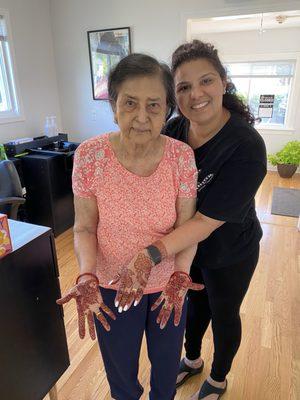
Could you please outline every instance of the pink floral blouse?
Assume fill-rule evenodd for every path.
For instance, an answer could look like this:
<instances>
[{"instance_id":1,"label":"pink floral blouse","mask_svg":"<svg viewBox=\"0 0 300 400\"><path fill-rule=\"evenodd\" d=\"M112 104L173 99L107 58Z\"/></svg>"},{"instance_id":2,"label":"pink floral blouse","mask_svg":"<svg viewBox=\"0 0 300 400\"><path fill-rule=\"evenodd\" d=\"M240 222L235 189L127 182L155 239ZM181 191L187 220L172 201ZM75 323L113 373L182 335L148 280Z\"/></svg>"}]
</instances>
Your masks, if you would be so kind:
<instances>
[{"instance_id":1,"label":"pink floral blouse","mask_svg":"<svg viewBox=\"0 0 300 400\"><path fill-rule=\"evenodd\" d=\"M73 191L76 196L87 198L95 198L98 206L99 216L97 231L98 246L96 272L102 287L117 288L113 286L108 286L108 282L119 272L128 265L135 254L145 247L172 231L177 218L176 209L176 201L178 197L196 198L197 171L192 149L186 144L166 136L166 142L163 156L156 170L149 177L143 177L133 174L122 166L114 154L109 138L109 133L89 139L82 143L75 152L73 175ZM152 269L145 293L154 293L162 290L165 286L174 269L174 257L169 257Z\"/></svg>"}]
</instances>

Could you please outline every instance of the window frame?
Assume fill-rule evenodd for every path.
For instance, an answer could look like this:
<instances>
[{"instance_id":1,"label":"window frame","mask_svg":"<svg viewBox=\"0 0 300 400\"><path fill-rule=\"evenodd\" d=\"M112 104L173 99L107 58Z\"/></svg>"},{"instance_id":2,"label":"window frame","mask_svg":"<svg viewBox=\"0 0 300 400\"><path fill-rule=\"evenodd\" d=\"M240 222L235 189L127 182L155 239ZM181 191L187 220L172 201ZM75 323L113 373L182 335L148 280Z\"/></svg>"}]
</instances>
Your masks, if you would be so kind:
<instances>
[{"instance_id":1,"label":"window frame","mask_svg":"<svg viewBox=\"0 0 300 400\"><path fill-rule=\"evenodd\" d=\"M263 61L267 62L278 61L295 61L295 67L293 79L289 96L289 106L287 112L286 118L286 122L284 126L279 126L275 124L260 124L255 126L260 132L265 133L291 133L295 133L297 103L299 102L299 94L296 89L296 88L300 86L300 52L294 52L292 53L274 53L244 55L223 55L222 60L225 64L238 62L242 63L253 62L259 62Z\"/></svg>"},{"instance_id":2,"label":"window frame","mask_svg":"<svg viewBox=\"0 0 300 400\"><path fill-rule=\"evenodd\" d=\"M14 47L13 42L11 31L11 27L9 14L8 10L0 8L0 15L4 17L5 24L6 28L7 39L9 50L8 54L5 52L3 52L3 56L5 65L5 71L8 78L8 83L13 109L12 111L0 111L0 124L4 124L16 122L23 121L25 120L24 116L24 112L23 105L20 93L18 77L16 66L15 57Z\"/></svg>"}]
</instances>

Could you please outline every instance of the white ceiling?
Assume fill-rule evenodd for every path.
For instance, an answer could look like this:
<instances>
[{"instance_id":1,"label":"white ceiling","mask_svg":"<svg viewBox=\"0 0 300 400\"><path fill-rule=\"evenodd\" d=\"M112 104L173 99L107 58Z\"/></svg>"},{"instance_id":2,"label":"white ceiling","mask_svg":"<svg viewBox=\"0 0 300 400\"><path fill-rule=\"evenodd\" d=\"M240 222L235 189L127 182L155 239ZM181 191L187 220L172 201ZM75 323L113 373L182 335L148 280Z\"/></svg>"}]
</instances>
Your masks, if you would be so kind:
<instances>
[{"instance_id":1,"label":"white ceiling","mask_svg":"<svg viewBox=\"0 0 300 400\"><path fill-rule=\"evenodd\" d=\"M190 39L196 36L200 33L225 32L240 31L258 30L262 27L264 30L296 27L300 27L300 10L293 11L288 11L246 15L240 15L220 17L197 19L188 19L188 32ZM282 23L277 22L280 19Z\"/></svg>"}]
</instances>

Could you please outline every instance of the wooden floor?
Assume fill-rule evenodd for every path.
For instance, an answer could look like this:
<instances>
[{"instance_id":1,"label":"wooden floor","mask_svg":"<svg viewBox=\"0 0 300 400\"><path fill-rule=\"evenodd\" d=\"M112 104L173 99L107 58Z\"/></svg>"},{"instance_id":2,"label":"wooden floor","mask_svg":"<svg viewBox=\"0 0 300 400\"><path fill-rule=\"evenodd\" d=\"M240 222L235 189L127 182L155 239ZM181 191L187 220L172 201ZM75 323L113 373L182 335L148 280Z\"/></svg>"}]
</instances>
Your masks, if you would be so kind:
<instances>
[{"instance_id":1,"label":"wooden floor","mask_svg":"<svg viewBox=\"0 0 300 400\"><path fill-rule=\"evenodd\" d=\"M241 346L228 378L229 385L227 393L221 399L228 400L300 400L300 234L297 230L297 218L276 216L270 214L273 186L300 188L300 175L298 174L291 179L282 179L274 172L269 172L257 195L257 210L264 232L259 263L248 293L242 306L243 338ZM65 305L65 320L71 363L70 367L58 382L58 400L110 400L109 389L97 342L93 342L88 338L80 340L78 336L75 303ZM60 274L61 288L63 292L73 284L77 273L76 261L74 256L72 231L70 230L58 237L56 241ZM213 353L212 335L209 328L204 340L203 355L206 366L201 378L196 377L178 391L176 400L187 400L197 389L208 373ZM146 353L145 344L143 344L140 366L140 381L146 390L142 399L147 399L149 372L149 364Z\"/></svg>"}]
</instances>

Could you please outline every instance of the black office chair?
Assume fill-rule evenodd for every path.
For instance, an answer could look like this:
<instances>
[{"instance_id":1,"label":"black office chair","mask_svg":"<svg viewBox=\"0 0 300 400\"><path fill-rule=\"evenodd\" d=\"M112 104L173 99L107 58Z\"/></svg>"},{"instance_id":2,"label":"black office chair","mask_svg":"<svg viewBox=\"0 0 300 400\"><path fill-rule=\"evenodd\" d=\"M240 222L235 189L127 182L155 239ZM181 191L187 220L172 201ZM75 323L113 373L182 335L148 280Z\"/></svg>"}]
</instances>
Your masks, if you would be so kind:
<instances>
[{"instance_id":1,"label":"black office chair","mask_svg":"<svg viewBox=\"0 0 300 400\"><path fill-rule=\"evenodd\" d=\"M0 161L0 213L7 214L8 218L17 220L18 209L20 205L26 202L22 195L22 189L21 184L18 173L15 167L13 162L9 160Z\"/></svg>"}]
</instances>

